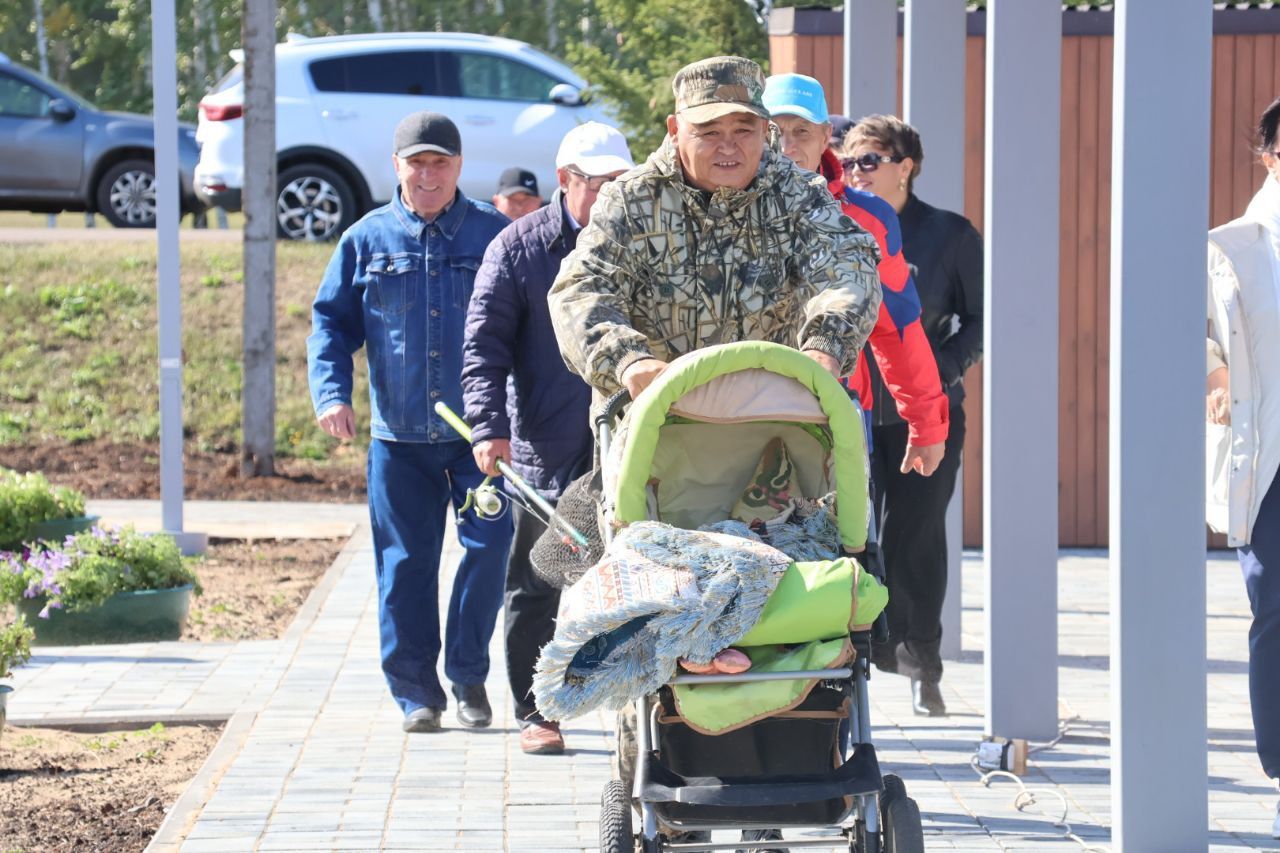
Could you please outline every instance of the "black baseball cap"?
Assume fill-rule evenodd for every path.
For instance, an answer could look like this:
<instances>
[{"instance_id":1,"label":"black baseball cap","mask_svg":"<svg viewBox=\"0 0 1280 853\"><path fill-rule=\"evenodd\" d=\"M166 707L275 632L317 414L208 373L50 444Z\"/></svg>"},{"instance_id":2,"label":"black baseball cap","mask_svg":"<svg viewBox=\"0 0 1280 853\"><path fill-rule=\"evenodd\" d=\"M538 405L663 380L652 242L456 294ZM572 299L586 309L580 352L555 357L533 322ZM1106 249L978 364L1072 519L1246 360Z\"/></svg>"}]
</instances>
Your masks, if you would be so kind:
<instances>
[{"instance_id":1,"label":"black baseball cap","mask_svg":"<svg viewBox=\"0 0 1280 853\"><path fill-rule=\"evenodd\" d=\"M536 177L534 173L528 170L517 167L511 167L502 172L495 195L508 196L520 193L528 193L534 196L540 196Z\"/></svg>"},{"instance_id":2,"label":"black baseball cap","mask_svg":"<svg viewBox=\"0 0 1280 853\"><path fill-rule=\"evenodd\" d=\"M395 155L403 159L421 152L431 151L457 157L461 152L460 134L455 124L446 115L428 111L419 111L411 114L402 119L395 130L393 148Z\"/></svg>"},{"instance_id":3,"label":"black baseball cap","mask_svg":"<svg viewBox=\"0 0 1280 853\"><path fill-rule=\"evenodd\" d=\"M837 114L832 114L828 117L831 124L831 132L830 137L833 145L842 143L845 136L852 128L856 123L846 116Z\"/></svg>"}]
</instances>

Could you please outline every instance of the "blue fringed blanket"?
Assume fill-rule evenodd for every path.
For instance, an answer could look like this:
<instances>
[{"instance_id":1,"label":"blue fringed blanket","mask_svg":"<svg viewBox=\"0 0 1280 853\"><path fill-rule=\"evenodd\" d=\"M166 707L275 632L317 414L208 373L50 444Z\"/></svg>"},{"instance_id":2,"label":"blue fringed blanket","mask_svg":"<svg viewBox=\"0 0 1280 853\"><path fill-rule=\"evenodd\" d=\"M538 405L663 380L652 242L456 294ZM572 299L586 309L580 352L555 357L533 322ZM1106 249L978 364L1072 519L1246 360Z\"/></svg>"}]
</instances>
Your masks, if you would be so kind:
<instances>
[{"instance_id":1,"label":"blue fringed blanket","mask_svg":"<svg viewBox=\"0 0 1280 853\"><path fill-rule=\"evenodd\" d=\"M722 522L716 528L735 533L685 530L656 522L637 522L620 531L603 559L562 595L555 637L541 652L532 686L540 713L549 720L569 719L601 707L619 709L635 698L656 690L673 676L679 657L703 664L745 635L755 624L768 599L793 558L762 542L740 522Z\"/></svg>"}]
</instances>

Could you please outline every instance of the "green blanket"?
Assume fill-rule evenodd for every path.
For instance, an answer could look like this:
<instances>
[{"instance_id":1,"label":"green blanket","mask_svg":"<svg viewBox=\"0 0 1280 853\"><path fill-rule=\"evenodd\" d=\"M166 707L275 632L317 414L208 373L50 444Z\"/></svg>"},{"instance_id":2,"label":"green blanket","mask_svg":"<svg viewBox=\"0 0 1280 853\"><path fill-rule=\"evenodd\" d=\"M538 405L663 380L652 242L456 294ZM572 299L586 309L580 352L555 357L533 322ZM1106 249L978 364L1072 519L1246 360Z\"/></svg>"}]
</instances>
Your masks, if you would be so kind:
<instances>
[{"instance_id":1,"label":"green blanket","mask_svg":"<svg viewBox=\"0 0 1280 853\"><path fill-rule=\"evenodd\" d=\"M751 672L774 672L837 667L850 662L854 653L848 637L851 628L869 626L888 603L888 593L884 586L851 558L791 564L769 598L757 623L734 647L742 649L752 660ZM691 727L706 734L722 734L772 714L795 707L806 698L817 679L790 679L778 681L723 684L678 685L673 688L678 712Z\"/></svg>"}]
</instances>

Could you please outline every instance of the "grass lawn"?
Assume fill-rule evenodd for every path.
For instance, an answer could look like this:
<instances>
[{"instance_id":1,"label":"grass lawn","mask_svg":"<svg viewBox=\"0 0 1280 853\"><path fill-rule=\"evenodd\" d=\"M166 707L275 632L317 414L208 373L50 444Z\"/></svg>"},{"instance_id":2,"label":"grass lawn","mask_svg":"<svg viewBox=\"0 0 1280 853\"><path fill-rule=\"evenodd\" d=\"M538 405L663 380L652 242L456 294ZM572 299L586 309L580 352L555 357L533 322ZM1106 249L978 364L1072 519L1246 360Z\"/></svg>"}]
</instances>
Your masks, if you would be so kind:
<instances>
[{"instance_id":1,"label":"grass lawn","mask_svg":"<svg viewBox=\"0 0 1280 853\"><path fill-rule=\"evenodd\" d=\"M0 228L48 228L48 214L19 211L0 211ZM84 212L64 212L53 215L58 229L82 229L87 226ZM235 229L243 227L244 221L243 213L236 212L227 214L229 228ZM95 228L104 228L110 230L114 228L101 214L94 217ZM207 215L208 227L217 228L216 211L210 210ZM192 229L192 216L183 216L181 227L185 229Z\"/></svg>"},{"instance_id":2,"label":"grass lawn","mask_svg":"<svg viewBox=\"0 0 1280 853\"><path fill-rule=\"evenodd\" d=\"M122 442L154 442L159 436L155 246L149 243L96 243L84 245L61 242L46 244L0 244L0 386L0 445L86 441L103 437ZM184 360L184 420L189 445L203 451L232 451L239 446L243 276L240 244L231 242L184 245L181 253ZM315 423L307 387L305 340L310 331L310 304L333 245L280 242L277 251L277 298L276 444L279 455L323 459L338 443L322 434ZM357 356L355 399L368 401L363 356ZM358 434L367 443L367 405L357 405Z\"/></svg>"}]
</instances>

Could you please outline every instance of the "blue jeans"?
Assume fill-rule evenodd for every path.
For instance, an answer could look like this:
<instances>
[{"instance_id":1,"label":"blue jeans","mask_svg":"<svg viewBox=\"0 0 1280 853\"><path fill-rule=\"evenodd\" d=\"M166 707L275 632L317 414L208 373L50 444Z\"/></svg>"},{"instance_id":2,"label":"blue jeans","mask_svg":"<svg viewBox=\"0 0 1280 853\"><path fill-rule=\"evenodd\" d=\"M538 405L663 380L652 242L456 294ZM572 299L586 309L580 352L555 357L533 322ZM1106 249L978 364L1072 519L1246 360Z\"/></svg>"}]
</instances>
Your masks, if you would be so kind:
<instances>
[{"instance_id":1,"label":"blue jeans","mask_svg":"<svg viewBox=\"0 0 1280 853\"><path fill-rule=\"evenodd\" d=\"M368 495L377 573L382 668L391 693L405 714L425 706L443 708L448 704L436 670L441 647L439 617L439 566L449 505L461 506L468 489L479 485L483 478L474 462L469 444L463 441L432 444L372 440L368 456ZM483 684L489 669L488 646L503 599L507 555L513 531L509 513L496 521L481 520L469 509L457 534L466 550L454 580L445 630L445 675L455 685Z\"/></svg>"},{"instance_id":2,"label":"blue jeans","mask_svg":"<svg viewBox=\"0 0 1280 853\"><path fill-rule=\"evenodd\" d=\"M1251 706L1258 752L1264 772L1272 779L1280 778L1280 475L1266 493L1253 529L1249 546L1238 548L1238 555L1253 616L1249 634L1249 679Z\"/></svg>"}]
</instances>

